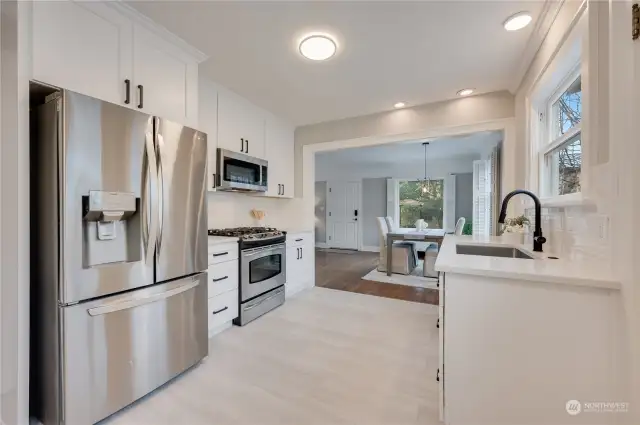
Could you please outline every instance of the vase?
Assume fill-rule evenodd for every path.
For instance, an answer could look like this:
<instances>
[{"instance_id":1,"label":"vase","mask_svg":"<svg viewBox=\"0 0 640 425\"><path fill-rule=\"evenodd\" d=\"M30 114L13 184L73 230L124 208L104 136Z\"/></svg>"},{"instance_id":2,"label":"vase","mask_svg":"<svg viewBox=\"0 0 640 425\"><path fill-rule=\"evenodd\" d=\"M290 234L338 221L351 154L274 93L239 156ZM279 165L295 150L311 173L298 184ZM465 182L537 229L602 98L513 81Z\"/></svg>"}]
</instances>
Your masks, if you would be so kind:
<instances>
[{"instance_id":1,"label":"vase","mask_svg":"<svg viewBox=\"0 0 640 425\"><path fill-rule=\"evenodd\" d=\"M501 237L503 241L509 243L513 244L520 245L524 244L524 236L525 234L521 232L504 232Z\"/></svg>"}]
</instances>

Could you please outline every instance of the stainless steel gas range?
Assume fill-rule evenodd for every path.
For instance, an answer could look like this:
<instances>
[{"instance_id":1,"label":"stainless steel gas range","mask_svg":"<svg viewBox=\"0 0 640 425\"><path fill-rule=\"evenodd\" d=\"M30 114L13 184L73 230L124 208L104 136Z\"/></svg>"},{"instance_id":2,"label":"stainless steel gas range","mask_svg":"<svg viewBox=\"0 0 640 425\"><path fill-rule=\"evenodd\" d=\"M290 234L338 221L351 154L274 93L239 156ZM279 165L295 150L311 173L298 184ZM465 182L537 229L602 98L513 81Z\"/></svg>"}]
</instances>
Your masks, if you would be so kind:
<instances>
[{"instance_id":1,"label":"stainless steel gas range","mask_svg":"<svg viewBox=\"0 0 640 425\"><path fill-rule=\"evenodd\" d=\"M242 326L283 304L285 300L286 262L286 233L273 228L257 227L244 227L227 229L209 230L209 235L214 236L239 237L239 316L234 320L234 324Z\"/></svg>"}]
</instances>

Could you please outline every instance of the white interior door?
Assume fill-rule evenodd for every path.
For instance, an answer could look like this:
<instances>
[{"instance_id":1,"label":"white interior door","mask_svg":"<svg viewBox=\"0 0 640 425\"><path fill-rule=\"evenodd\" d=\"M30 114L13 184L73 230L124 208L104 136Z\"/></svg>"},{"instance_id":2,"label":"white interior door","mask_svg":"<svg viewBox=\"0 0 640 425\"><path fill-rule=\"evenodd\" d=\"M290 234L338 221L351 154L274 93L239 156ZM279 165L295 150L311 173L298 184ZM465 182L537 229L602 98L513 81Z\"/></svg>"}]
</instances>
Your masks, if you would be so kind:
<instances>
[{"instance_id":1,"label":"white interior door","mask_svg":"<svg viewBox=\"0 0 640 425\"><path fill-rule=\"evenodd\" d=\"M359 220L361 215L360 208L360 182L328 182L327 195L327 242L330 247L358 250L359 246Z\"/></svg>"}]
</instances>

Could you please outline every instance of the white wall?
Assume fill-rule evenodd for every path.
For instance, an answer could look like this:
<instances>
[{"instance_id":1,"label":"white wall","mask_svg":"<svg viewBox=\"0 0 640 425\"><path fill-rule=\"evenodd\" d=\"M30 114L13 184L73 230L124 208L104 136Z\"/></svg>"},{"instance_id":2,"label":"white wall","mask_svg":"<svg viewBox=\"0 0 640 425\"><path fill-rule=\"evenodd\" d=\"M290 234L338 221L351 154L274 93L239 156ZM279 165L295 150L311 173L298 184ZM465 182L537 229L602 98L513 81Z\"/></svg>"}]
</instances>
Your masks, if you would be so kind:
<instances>
[{"instance_id":1,"label":"white wall","mask_svg":"<svg viewBox=\"0 0 640 425\"><path fill-rule=\"evenodd\" d=\"M410 135L468 126L511 118L515 116L514 98L509 92L503 91L417 106L412 108L408 108L334 121L298 127L295 133L295 143L296 147L295 162L296 197L302 197L304 190L301 186L304 174L303 147L320 143L350 141L360 139L363 145L368 145L368 141L387 137L391 140L406 140L414 138ZM514 145L510 141L512 134L506 134L503 156L506 160L503 172L503 188L510 190L516 187L513 177L515 164L513 158L515 154Z\"/></svg>"},{"instance_id":2,"label":"white wall","mask_svg":"<svg viewBox=\"0 0 640 425\"><path fill-rule=\"evenodd\" d=\"M336 180L359 180L365 178L377 178L381 177L398 178L424 178L424 160L417 160L413 162L400 162L373 164L369 163L343 163L333 160L330 154L326 155L316 156L315 176L317 181ZM453 173L460 173L473 172L472 161L480 158L473 156L447 160L431 161L427 162L428 177L440 178Z\"/></svg>"},{"instance_id":3,"label":"white wall","mask_svg":"<svg viewBox=\"0 0 640 425\"><path fill-rule=\"evenodd\" d=\"M629 93L632 77L624 71L631 68L631 64L625 61L633 55L628 25L630 19L629 4L617 1L603 2L589 0L585 42L581 51L588 64L583 69L584 122L583 127L583 175L586 185L583 191L589 202L578 205L543 208L543 230L548 240L546 247L557 252L565 258L580 258L602 263L604 268L613 261L613 270L623 283L622 295L625 307L621 315L624 327L630 348L635 347L628 355L633 360L630 370L628 362L618 364L630 381L621 384L620 401L631 401L631 409L639 413L640 383L640 339L638 335L640 320L638 289L638 274L634 274L634 262L637 263L637 230L634 225L638 213L630 199L638 180L629 177L637 167L637 158L629 144L636 145L631 129L630 116L624 116L631 109ZM527 120L529 105L528 98L535 83L543 72L553 72L553 58L581 6L582 1L565 1L525 76L516 95L517 172L516 179L519 185L535 188L536 183L531 171L535 164L529 163L530 138L528 133ZM609 10L617 11L620 20L609 28ZM636 385L635 396L624 392L634 381ZM618 86L617 96L608 97L610 87ZM636 423L628 416L620 416L621 423ZM619 48L617 56L609 56L611 46ZM608 119L612 119L611 134L609 127ZM527 214L531 216L534 212L527 208ZM609 80L609 72L616 77ZM635 87L638 91L638 79Z\"/></svg>"},{"instance_id":4,"label":"white wall","mask_svg":"<svg viewBox=\"0 0 640 425\"><path fill-rule=\"evenodd\" d=\"M0 42L2 95L1 99L2 129L0 136L0 214L1 301L1 337L2 335L0 382L1 422L7 425L28 424L29 386L29 294L30 274L29 187L29 83L31 72L30 62L31 8L30 1L0 1Z\"/></svg>"}]
</instances>

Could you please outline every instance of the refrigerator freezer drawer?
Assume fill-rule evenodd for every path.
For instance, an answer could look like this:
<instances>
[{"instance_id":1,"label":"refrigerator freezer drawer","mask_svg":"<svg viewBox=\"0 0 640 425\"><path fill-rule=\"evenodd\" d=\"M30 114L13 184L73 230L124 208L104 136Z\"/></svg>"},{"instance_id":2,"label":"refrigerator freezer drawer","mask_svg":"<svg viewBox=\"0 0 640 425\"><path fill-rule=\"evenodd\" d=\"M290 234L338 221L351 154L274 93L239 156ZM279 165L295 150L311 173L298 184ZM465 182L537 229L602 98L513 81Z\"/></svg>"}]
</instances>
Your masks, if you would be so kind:
<instances>
[{"instance_id":1,"label":"refrigerator freezer drawer","mask_svg":"<svg viewBox=\"0 0 640 425\"><path fill-rule=\"evenodd\" d=\"M114 413L168 381L198 362L208 354L207 273L197 275L162 284L155 285L124 294L62 308L63 337L63 415L65 425L84 425L96 422Z\"/></svg>"}]
</instances>

